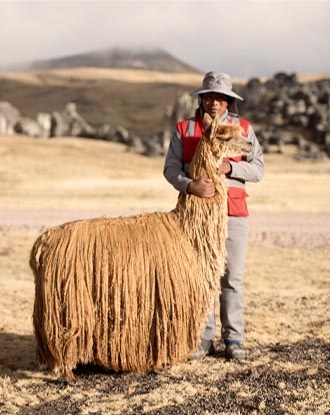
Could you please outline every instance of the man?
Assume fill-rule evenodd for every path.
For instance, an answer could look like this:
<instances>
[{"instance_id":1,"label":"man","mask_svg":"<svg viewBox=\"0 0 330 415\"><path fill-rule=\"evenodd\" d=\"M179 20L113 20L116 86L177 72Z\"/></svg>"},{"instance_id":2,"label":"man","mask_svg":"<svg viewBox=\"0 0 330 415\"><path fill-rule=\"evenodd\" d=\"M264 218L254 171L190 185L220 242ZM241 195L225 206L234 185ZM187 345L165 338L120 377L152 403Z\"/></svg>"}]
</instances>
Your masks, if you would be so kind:
<instances>
[{"instance_id":1,"label":"man","mask_svg":"<svg viewBox=\"0 0 330 415\"><path fill-rule=\"evenodd\" d=\"M193 180L187 176L189 165L199 140L202 136L204 128L202 119L205 112L213 118L218 116L220 121L241 125L247 137L253 144L253 150L245 159L241 157L225 160L218 168L217 173L226 175L228 188L228 237L226 241L227 259L225 275L219 276L221 289L220 304L221 336L226 346L224 355L229 359L241 359L246 357L242 346L244 334L243 279L248 232L245 181L258 182L263 178L264 164L262 151L253 129L249 122L239 117L236 110L236 99L243 100L240 96L233 91L231 79L229 75L222 73L207 72L204 77L201 87L191 92L191 95L200 95L200 104L196 111L195 116L177 123L177 127L172 137L164 166L164 176L181 193L191 193L201 197L213 197L215 193L215 187L213 181L208 178L201 178ZM193 355L191 359L201 359L212 352L216 326L214 307L212 313L208 316L206 326L201 338L201 345L198 351Z\"/></svg>"}]
</instances>

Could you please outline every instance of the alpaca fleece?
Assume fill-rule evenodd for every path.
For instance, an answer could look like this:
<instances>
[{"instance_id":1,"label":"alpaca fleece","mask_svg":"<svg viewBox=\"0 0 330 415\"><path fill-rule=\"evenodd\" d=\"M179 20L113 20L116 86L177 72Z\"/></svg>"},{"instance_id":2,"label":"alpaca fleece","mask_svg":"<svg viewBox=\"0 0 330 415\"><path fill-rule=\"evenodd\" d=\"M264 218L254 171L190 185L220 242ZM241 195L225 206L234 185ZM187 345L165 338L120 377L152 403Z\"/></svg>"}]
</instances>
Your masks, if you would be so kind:
<instances>
[{"instance_id":1,"label":"alpaca fleece","mask_svg":"<svg viewBox=\"0 0 330 415\"><path fill-rule=\"evenodd\" d=\"M198 346L200 335L210 303L218 287L218 278L224 270L225 260L225 241L227 229L227 191L224 177L216 175L216 168L223 158L239 154L246 154L250 148L239 127L219 124L205 119L209 123L191 164L190 177L197 178L206 175L215 181L217 193L214 198L204 199L191 195L181 195L174 211L166 213L156 212L124 218L98 218L71 222L49 229L35 241L29 261L35 277L35 299L33 317L34 329L37 341L37 356L40 362L63 375L69 380L74 380L73 369L80 363L91 363L117 371L148 371L161 368L186 359ZM224 138L221 127L226 134Z\"/></svg>"}]
</instances>

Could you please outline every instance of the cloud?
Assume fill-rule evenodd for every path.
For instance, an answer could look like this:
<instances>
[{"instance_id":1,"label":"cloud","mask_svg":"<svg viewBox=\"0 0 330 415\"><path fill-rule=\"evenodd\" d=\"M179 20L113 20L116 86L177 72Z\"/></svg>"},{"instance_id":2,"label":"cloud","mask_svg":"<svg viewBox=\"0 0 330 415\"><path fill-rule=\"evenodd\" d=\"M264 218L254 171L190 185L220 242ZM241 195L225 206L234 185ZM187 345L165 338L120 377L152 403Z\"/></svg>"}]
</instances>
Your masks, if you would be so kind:
<instances>
[{"instance_id":1,"label":"cloud","mask_svg":"<svg viewBox=\"0 0 330 415\"><path fill-rule=\"evenodd\" d=\"M202 70L211 69L230 73L234 76L252 76L269 75L279 70L303 72L328 72L330 67L330 58L327 52L330 28L328 22L330 3L322 1L139 1L14 1L12 2L0 2L0 22L1 64L5 64L70 55L76 53L113 47L157 47L162 48Z\"/></svg>"}]
</instances>

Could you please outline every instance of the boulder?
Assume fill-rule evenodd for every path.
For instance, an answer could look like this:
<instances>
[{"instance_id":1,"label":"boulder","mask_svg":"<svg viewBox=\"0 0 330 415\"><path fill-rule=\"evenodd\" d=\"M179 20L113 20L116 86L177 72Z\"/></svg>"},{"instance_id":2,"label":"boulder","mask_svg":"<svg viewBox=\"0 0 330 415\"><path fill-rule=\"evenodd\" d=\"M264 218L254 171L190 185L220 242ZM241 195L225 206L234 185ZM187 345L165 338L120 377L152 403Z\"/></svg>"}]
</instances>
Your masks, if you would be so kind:
<instances>
[{"instance_id":1,"label":"boulder","mask_svg":"<svg viewBox=\"0 0 330 415\"><path fill-rule=\"evenodd\" d=\"M36 121L31 118L27 117L21 117L18 121L15 126L15 132L20 134L24 134L29 136L32 137L40 137L41 135L41 130L40 126Z\"/></svg>"},{"instance_id":2,"label":"boulder","mask_svg":"<svg viewBox=\"0 0 330 415\"><path fill-rule=\"evenodd\" d=\"M51 114L43 112L39 113L37 115L36 121L40 128L40 137L43 138L47 138L51 136L51 132L52 122Z\"/></svg>"},{"instance_id":3,"label":"boulder","mask_svg":"<svg viewBox=\"0 0 330 415\"><path fill-rule=\"evenodd\" d=\"M20 117L20 113L18 109L8 102L4 101L0 101L0 134L4 134L11 135L15 133L15 126Z\"/></svg>"}]
</instances>

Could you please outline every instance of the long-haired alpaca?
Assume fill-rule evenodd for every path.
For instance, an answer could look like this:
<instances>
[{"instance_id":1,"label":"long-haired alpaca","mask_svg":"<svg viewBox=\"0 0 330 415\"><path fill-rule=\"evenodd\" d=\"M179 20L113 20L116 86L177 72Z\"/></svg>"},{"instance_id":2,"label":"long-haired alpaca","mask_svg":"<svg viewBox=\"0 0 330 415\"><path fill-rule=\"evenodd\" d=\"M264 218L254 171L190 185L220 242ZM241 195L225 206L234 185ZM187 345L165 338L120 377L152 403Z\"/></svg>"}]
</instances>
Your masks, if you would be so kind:
<instances>
[{"instance_id":1,"label":"long-haired alpaca","mask_svg":"<svg viewBox=\"0 0 330 415\"><path fill-rule=\"evenodd\" d=\"M225 242L227 227L227 189L224 176L216 175L216 168L223 158L248 153L252 146L243 136L240 126L221 124L205 116L205 132L194 155L189 173L191 178L208 177L215 181L216 195L208 200L192 195L181 195L174 210L167 213L150 213L124 218L100 218L71 222L49 229L36 240L31 252L30 265L35 275L35 300L33 317L34 329L37 341L37 356L40 362L63 375L70 381L74 379L72 370L80 363L85 364L90 363L118 371L148 371L184 360L196 350L209 304L218 287L218 279L224 269L225 259Z\"/></svg>"}]
</instances>

